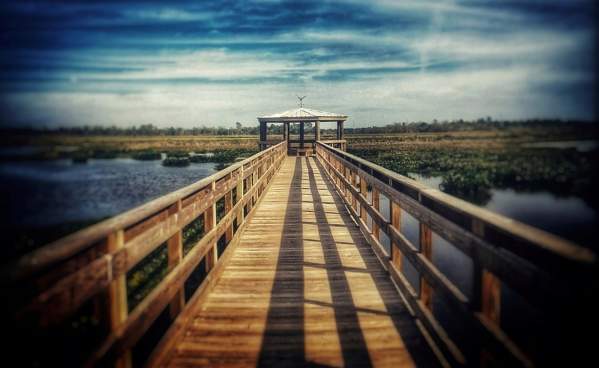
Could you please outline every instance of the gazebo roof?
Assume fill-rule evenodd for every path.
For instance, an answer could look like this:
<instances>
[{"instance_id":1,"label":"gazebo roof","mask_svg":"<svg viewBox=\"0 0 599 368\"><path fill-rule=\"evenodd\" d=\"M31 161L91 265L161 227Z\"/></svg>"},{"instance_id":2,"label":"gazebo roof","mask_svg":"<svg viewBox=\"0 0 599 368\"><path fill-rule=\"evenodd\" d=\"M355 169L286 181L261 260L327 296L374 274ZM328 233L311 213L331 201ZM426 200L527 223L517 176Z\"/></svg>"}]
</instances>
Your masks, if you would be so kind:
<instances>
[{"instance_id":1,"label":"gazebo roof","mask_svg":"<svg viewBox=\"0 0 599 368\"><path fill-rule=\"evenodd\" d=\"M347 120L348 116L340 114L301 107L295 109L289 110L279 113L261 117L257 117L260 122L288 122L311 121L342 121Z\"/></svg>"}]
</instances>

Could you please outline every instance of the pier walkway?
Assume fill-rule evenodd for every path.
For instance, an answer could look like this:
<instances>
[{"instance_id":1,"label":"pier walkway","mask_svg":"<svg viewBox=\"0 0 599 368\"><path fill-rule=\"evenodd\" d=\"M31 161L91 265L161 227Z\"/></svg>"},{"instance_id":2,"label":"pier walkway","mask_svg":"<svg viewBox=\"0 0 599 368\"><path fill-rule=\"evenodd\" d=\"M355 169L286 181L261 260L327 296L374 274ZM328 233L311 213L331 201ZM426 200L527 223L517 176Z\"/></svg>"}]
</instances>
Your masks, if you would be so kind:
<instances>
[{"instance_id":1,"label":"pier walkway","mask_svg":"<svg viewBox=\"0 0 599 368\"><path fill-rule=\"evenodd\" d=\"M414 360L430 364L435 359L385 271L323 171L322 166L312 157L287 157L241 238L238 246L216 285L166 354L163 364L167 366L272 366L276 364L283 366L376 366L401 367L414 365Z\"/></svg>"},{"instance_id":2,"label":"pier walkway","mask_svg":"<svg viewBox=\"0 0 599 368\"><path fill-rule=\"evenodd\" d=\"M597 309L597 257L591 250L468 203L343 151L345 140L315 141L307 148L291 151L286 140L276 144L263 139L261 152L197 182L42 247L2 266L6 336L10 336L5 359L19 366L128 366L334 367L531 366L580 365L593 355L592 322Z\"/></svg>"}]
</instances>

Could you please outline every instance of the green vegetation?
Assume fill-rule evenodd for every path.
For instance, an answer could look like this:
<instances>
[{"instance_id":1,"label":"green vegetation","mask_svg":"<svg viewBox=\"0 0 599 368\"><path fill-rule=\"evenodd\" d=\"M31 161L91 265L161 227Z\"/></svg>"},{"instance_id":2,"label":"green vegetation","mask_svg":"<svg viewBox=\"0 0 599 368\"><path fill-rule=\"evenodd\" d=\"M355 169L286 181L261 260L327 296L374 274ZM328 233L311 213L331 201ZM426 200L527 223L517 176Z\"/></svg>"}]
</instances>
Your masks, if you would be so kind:
<instances>
[{"instance_id":1,"label":"green vegetation","mask_svg":"<svg viewBox=\"0 0 599 368\"><path fill-rule=\"evenodd\" d=\"M182 229L182 233L183 241L183 252L185 256L197 243L203 236L205 231L204 226L204 217L205 216L201 215Z\"/></svg>"},{"instance_id":2,"label":"green vegetation","mask_svg":"<svg viewBox=\"0 0 599 368\"><path fill-rule=\"evenodd\" d=\"M180 151L174 150L176 151L171 151L167 152L167 158L190 158L190 153L185 151Z\"/></svg>"},{"instance_id":3,"label":"green vegetation","mask_svg":"<svg viewBox=\"0 0 599 368\"><path fill-rule=\"evenodd\" d=\"M162 158L161 152L153 150L145 150L143 151L133 152L131 156L133 159L138 160L144 161L159 160Z\"/></svg>"},{"instance_id":4,"label":"green vegetation","mask_svg":"<svg viewBox=\"0 0 599 368\"><path fill-rule=\"evenodd\" d=\"M85 155L77 154L72 157L72 162L76 164L84 164L88 162L88 157Z\"/></svg>"},{"instance_id":5,"label":"green vegetation","mask_svg":"<svg viewBox=\"0 0 599 368\"><path fill-rule=\"evenodd\" d=\"M163 166L174 167L182 167L189 166L190 162L189 158L187 157L167 157L167 158L163 160L162 164Z\"/></svg>"},{"instance_id":6,"label":"green vegetation","mask_svg":"<svg viewBox=\"0 0 599 368\"><path fill-rule=\"evenodd\" d=\"M190 158L192 162L197 163L206 162L229 163L235 162L239 158L246 158L251 156L258 152L257 148L253 149L243 148L238 149L236 148L231 149L216 151L210 154L196 154Z\"/></svg>"},{"instance_id":7,"label":"green vegetation","mask_svg":"<svg viewBox=\"0 0 599 368\"><path fill-rule=\"evenodd\" d=\"M132 311L143 299L148 294L155 288L166 275L168 271L168 251L167 244L163 243L148 255L127 273L127 295L129 311Z\"/></svg>"},{"instance_id":8,"label":"green vegetation","mask_svg":"<svg viewBox=\"0 0 599 368\"><path fill-rule=\"evenodd\" d=\"M599 184L598 170L599 150L580 152L575 149L527 148L524 143L546 140L559 140L564 135L539 128L538 129L516 130L510 129L503 131L489 132L406 134L386 136L373 136L369 139L363 136L350 138L349 152L406 176L417 174L428 176L437 176L442 178L440 189L451 194L481 205L486 204L491 197L490 190L494 188L509 188L521 191L548 191L559 196L574 195L582 198L595 208L599 208L599 204L592 192ZM594 132L578 132L578 138L589 139L598 136Z\"/></svg>"}]
</instances>

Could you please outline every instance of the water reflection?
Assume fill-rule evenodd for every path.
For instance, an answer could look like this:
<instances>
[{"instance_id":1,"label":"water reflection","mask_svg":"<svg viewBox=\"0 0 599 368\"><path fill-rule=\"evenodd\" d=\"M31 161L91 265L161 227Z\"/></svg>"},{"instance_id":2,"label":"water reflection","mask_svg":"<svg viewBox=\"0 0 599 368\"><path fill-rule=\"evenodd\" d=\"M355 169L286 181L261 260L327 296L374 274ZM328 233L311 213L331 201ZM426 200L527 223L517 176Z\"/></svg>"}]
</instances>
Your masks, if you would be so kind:
<instances>
[{"instance_id":1,"label":"water reflection","mask_svg":"<svg viewBox=\"0 0 599 368\"><path fill-rule=\"evenodd\" d=\"M567 149L573 148L580 152L589 152L595 149L599 148L599 141L595 140L575 140L573 141L555 141L537 142L522 144L522 147L529 148L544 148Z\"/></svg>"},{"instance_id":2,"label":"water reflection","mask_svg":"<svg viewBox=\"0 0 599 368\"><path fill-rule=\"evenodd\" d=\"M194 164L184 168L163 167L160 161L139 161L124 158L111 160L93 159L86 164L72 164L70 160L15 162L0 162L0 199L2 206L3 224L22 226L45 226L77 221L90 221L114 215L179 188L192 183L215 172L213 163Z\"/></svg>"},{"instance_id":3,"label":"water reflection","mask_svg":"<svg viewBox=\"0 0 599 368\"><path fill-rule=\"evenodd\" d=\"M571 196L559 197L547 191L529 192L516 191L512 189L489 189L489 200L482 206L492 211L555 234L578 243L593 248L597 246L593 242L595 232L599 225L599 213L580 198ZM426 176L415 174L410 174L411 177L435 189L440 189L443 178L439 176Z\"/></svg>"}]
</instances>

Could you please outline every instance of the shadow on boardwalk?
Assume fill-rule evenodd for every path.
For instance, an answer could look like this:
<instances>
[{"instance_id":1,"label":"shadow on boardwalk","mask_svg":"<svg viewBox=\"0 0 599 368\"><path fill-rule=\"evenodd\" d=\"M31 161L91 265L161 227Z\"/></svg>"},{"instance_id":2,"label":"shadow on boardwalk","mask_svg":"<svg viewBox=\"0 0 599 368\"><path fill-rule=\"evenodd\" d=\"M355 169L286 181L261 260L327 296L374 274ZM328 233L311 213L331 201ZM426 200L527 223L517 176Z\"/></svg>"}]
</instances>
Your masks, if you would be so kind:
<instances>
[{"instance_id":1,"label":"shadow on boardwalk","mask_svg":"<svg viewBox=\"0 0 599 368\"><path fill-rule=\"evenodd\" d=\"M392 349L371 351L361 321L368 317L389 318L401 339L409 357L406 362L421 366L437 366L438 363L390 280L363 237L358 231L342 201L319 162L309 158L298 158L295 163L285 217L285 223L258 365L263 366L324 366L314 362L307 356L306 331L307 318L305 312L307 306L315 306L332 310L343 366L369 367L382 360L374 354L406 354ZM305 267L321 269L325 273L330 291L330 302L307 299L306 292ZM347 278L351 274L372 280L369 285L375 285L375 300L382 300L380 308L364 307L358 296L352 294L352 281ZM316 241L321 244L324 264L305 262L305 242ZM340 247L356 247L355 253L364 267L351 267L344 264ZM306 239L302 225L316 225L318 239ZM337 241L334 228L347 228L352 241ZM341 223L329 221L331 205L335 206L334 214L340 214ZM303 207L312 202L314 222L307 221L308 213ZM323 198L320 192L333 197ZM316 175L324 179L317 182Z\"/></svg>"}]
</instances>

